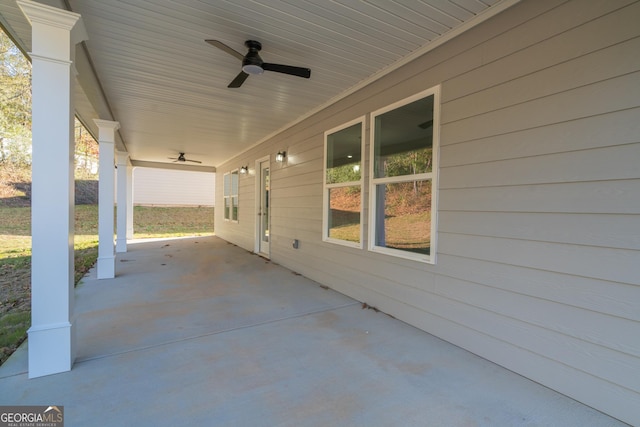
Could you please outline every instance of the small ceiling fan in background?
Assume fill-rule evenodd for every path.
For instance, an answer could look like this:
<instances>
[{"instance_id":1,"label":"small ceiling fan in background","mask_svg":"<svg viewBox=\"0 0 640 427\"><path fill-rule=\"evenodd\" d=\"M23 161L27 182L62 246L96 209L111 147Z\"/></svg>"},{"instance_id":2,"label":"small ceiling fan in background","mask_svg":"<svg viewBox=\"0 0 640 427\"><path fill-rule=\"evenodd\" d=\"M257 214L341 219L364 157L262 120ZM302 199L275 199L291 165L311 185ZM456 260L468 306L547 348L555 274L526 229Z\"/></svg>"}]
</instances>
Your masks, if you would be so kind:
<instances>
[{"instance_id":1,"label":"small ceiling fan in background","mask_svg":"<svg viewBox=\"0 0 640 427\"><path fill-rule=\"evenodd\" d=\"M185 157L185 153L180 152L178 158L174 157L170 157L167 159L174 160L174 164L176 162L190 162L197 163L199 164L203 162L195 160L187 159Z\"/></svg>"},{"instance_id":2,"label":"small ceiling fan in background","mask_svg":"<svg viewBox=\"0 0 640 427\"><path fill-rule=\"evenodd\" d=\"M260 56L259 52L262 48L261 42L253 40L248 40L244 43L248 50L246 56L240 53L223 43L217 40L211 40L209 39L204 41L226 52L242 61L242 70L227 87L230 88L238 88L242 85L249 75L254 74L261 74L265 71L270 71L282 73L305 78L310 78L311 70L308 68L269 63L265 63Z\"/></svg>"}]
</instances>

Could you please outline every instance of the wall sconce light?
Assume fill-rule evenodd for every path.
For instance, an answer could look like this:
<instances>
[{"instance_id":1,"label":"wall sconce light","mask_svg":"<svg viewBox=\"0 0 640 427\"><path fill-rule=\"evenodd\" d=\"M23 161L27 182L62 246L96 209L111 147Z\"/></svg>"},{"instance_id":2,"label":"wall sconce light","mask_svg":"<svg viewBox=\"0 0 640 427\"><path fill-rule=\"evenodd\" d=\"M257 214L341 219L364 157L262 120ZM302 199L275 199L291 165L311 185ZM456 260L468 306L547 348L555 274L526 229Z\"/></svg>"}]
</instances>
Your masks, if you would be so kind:
<instances>
[{"instance_id":1,"label":"wall sconce light","mask_svg":"<svg viewBox=\"0 0 640 427\"><path fill-rule=\"evenodd\" d=\"M248 166L241 166L240 171L241 174L247 174L248 172Z\"/></svg>"},{"instance_id":2,"label":"wall sconce light","mask_svg":"<svg viewBox=\"0 0 640 427\"><path fill-rule=\"evenodd\" d=\"M282 163L286 157L286 151L279 151L276 155L276 161Z\"/></svg>"}]
</instances>

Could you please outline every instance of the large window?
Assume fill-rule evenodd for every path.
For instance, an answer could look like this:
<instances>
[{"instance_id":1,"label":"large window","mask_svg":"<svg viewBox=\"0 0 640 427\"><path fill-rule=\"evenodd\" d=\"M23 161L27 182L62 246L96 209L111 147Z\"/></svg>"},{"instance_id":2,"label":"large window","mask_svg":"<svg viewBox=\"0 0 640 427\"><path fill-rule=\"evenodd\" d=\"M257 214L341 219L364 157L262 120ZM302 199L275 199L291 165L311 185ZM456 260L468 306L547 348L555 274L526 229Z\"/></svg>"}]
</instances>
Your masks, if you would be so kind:
<instances>
[{"instance_id":1,"label":"large window","mask_svg":"<svg viewBox=\"0 0 640 427\"><path fill-rule=\"evenodd\" d=\"M424 92L385 108L372 113L371 140L369 250L427 262L435 262L435 195L437 171L439 87Z\"/></svg>"},{"instance_id":2,"label":"large window","mask_svg":"<svg viewBox=\"0 0 640 427\"><path fill-rule=\"evenodd\" d=\"M324 200L323 227L323 239L327 241L362 248L362 217L363 147L364 117L326 132L325 137Z\"/></svg>"},{"instance_id":3,"label":"large window","mask_svg":"<svg viewBox=\"0 0 640 427\"><path fill-rule=\"evenodd\" d=\"M234 170L234 171L224 174L224 219L236 222L238 221L238 170Z\"/></svg>"}]
</instances>

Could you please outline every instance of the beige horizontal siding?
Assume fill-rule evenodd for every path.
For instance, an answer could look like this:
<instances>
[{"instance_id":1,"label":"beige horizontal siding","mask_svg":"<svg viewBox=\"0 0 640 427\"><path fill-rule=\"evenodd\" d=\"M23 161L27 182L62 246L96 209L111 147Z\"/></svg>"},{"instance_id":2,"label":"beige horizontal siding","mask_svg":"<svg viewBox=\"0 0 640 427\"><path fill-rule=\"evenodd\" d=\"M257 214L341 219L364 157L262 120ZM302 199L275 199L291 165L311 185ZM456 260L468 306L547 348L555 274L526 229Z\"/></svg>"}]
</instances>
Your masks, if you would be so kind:
<instances>
[{"instance_id":1,"label":"beige horizontal siding","mask_svg":"<svg viewBox=\"0 0 640 427\"><path fill-rule=\"evenodd\" d=\"M572 152L590 149L600 149L610 146L637 143L640 132L640 123L637 119L640 115L640 108L632 108L594 116L591 116L534 128L517 131L502 135L493 136L455 144L449 144L441 147L441 168L487 162L531 157L557 153Z\"/></svg>"},{"instance_id":2,"label":"beige horizontal siding","mask_svg":"<svg viewBox=\"0 0 640 427\"><path fill-rule=\"evenodd\" d=\"M441 192L440 203L440 211L455 210L469 210L487 212L550 212L620 214L640 214L640 179L630 180L605 181L570 183L540 184L517 186L512 186L507 181L503 187L485 187L481 193L474 188L452 189Z\"/></svg>"},{"instance_id":3,"label":"beige horizontal siding","mask_svg":"<svg viewBox=\"0 0 640 427\"><path fill-rule=\"evenodd\" d=\"M485 212L449 211L440 217L439 224L439 232L492 237L498 237L542 242L561 243L607 248L612 248L640 250L640 233L629 232L637 226L637 218L633 215L610 214L606 216L586 213L578 215L558 213L532 212L515 213L509 212Z\"/></svg>"},{"instance_id":4,"label":"beige horizontal siding","mask_svg":"<svg viewBox=\"0 0 640 427\"><path fill-rule=\"evenodd\" d=\"M640 340L640 62L640 2L627 0L596 1L526 0L236 158L218 171L287 149L288 162L272 165L271 218L272 222L271 259L335 289L632 424L640 424L640 375ZM437 262L430 265L367 251L367 217L365 213L364 250L322 242L323 132L440 83L442 87L441 136ZM216 233L252 251L254 242L255 213L241 213L240 224L219 223L220 212L216 212ZM249 176L241 187L240 205L253 206L256 176ZM291 240L300 239L300 249L292 249ZM365 166L369 166L368 141Z\"/></svg>"},{"instance_id":5,"label":"beige horizontal siding","mask_svg":"<svg viewBox=\"0 0 640 427\"><path fill-rule=\"evenodd\" d=\"M169 206L173 205L186 206L215 206L215 174L211 173L173 170L152 168L136 167L133 174L133 203L140 205L160 205Z\"/></svg>"}]
</instances>

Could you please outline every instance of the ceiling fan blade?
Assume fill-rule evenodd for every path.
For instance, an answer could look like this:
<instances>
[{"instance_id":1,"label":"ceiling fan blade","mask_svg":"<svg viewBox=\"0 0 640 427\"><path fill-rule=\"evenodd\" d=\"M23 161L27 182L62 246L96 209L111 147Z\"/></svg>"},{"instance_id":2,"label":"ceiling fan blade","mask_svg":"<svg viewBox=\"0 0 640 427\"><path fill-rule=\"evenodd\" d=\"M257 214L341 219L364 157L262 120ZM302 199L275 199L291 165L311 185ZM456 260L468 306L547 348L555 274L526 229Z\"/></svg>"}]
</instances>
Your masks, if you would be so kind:
<instances>
[{"instance_id":1,"label":"ceiling fan blade","mask_svg":"<svg viewBox=\"0 0 640 427\"><path fill-rule=\"evenodd\" d=\"M208 39L204 41L208 43L210 43L209 44L222 50L239 59L239 60L243 60L244 59L244 55L240 53L223 43L217 40Z\"/></svg>"},{"instance_id":2,"label":"ceiling fan blade","mask_svg":"<svg viewBox=\"0 0 640 427\"><path fill-rule=\"evenodd\" d=\"M191 162L201 164L202 162L200 161L188 159L185 159L186 162Z\"/></svg>"},{"instance_id":3,"label":"ceiling fan blade","mask_svg":"<svg viewBox=\"0 0 640 427\"><path fill-rule=\"evenodd\" d=\"M262 66L264 70L277 72L306 78L310 78L311 70L308 68L292 66L277 64L267 63L263 63Z\"/></svg>"},{"instance_id":4,"label":"ceiling fan blade","mask_svg":"<svg viewBox=\"0 0 640 427\"><path fill-rule=\"evenodd\" d=\"M433 120L429 120L429 121L424 122L418 125L419 128L424 129L428 129L428 128L433 126Z\"/></svg>"},{"instance_id":5,"label":"ceiling fan blade","mask_svg":"<svg viewBox=\"0 0 640 427\"><path fill-rule=\"evenodd\" d=\"M238 88L242 85L249 75L243 71L241 71L228 86L228 88Z\"/></svg>"}]
</instances>

